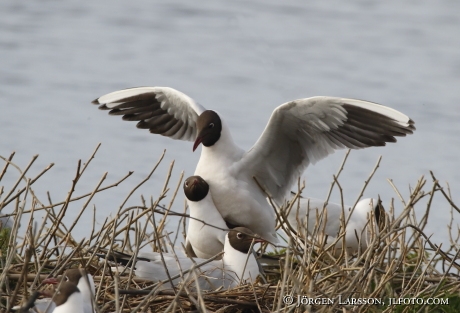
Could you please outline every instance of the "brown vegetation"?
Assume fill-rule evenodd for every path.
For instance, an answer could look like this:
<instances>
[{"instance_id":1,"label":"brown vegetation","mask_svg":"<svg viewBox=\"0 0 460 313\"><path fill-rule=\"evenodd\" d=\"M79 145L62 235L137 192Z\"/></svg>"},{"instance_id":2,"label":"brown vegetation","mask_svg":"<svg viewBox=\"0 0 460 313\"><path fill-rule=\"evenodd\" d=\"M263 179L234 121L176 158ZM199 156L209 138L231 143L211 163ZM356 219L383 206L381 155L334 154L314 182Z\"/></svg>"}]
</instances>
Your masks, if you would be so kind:
<instances>
[{"instance_id":1,"label":"brown vegetation","mask_svg":"<svg viewBox=\"0 0 460 313\"><path fill-rule=\"evenodd\" d=\"M168 188L172 164L161 194L156 198L140 199L138 207L126 207L126 202L138 187L147 181L161 162L163 155L146 178L129 193L112 218L107 218L99 228L93 220L91 231L80 242L71 235L77 223L84 223L79 219L97 192L108 192L126 179L131 173L114 184L103 186L105 174L93 191L79 196L75 196L75 187L95 154L97 149L85 164L79 162L72 186L66 199L61 202L44 204L33 192L33 187L52 165L33 178L29 178L27 173L35 161L36 155L25 169L21 169L12 162L14 154L4 159L4 166L0 174L0 182L6 171L18 171L18 181L12 186L0 186L0 211L7 206L16 220L11 230L0 229L0 268L0 289L1 297L0 310L5 311L15 305L25 303L33 291L45 288L41 283L45 277L61 275L66 268L83 267L93 274L96 282L96 300L99 312L185 312L190 310L224 312L305 312L424 312L428 310L443 312L460 312L460 290L459 277L460 265L456 263L459 253L458 239L460 235L455 219L460 210L452 201L448 188L442 187L432 173L432 184L422 177L411 191L410 199L404 199L394 185L394 189L405 210L395 215L393 201L384 203L387 208L385 226L379 233L373 232L369 247L352 256L345 251L338 254L324 248L323 239L320 235L304 238L298 236L295 227L286 223L282 224L288 248L273 252L274 264L265 266L267 282L260 280L255 285L244 285L233 289L210 292L194 291L186 285L171 289L168 281L154 283L135 278L131 269L122 274L112 271L110 262L95 255L101 251L120 251L137 254L140 248L149 246L152 251L174 252L171 248L180 242L184 234L186 214L171 211L177 192L181 192L182 176L172 191ZM441 194L452 210L438 214L451 214L451 222L447 229L451 246L443 247L434 244L424 232L432 207L432 199L435 194ZM399 304L390 305L390 298L448 299L449 305ZM70 202L85 199L79 214L73 222L63 221ZM168 233L165 228L166 223L173 215L180 220L176 232ZM350 303L359 299L381 299L381 304L362 304ZM341 189L338 180L343 163L331 186ZM45 217L39 224L34 218L39 212ZM363 188L363 192L377 167L378 163ZM314 229L312 234L321 234L321 229ZM278 218L284 221L283 208ZM194 275L191 271L182 275Z\"/></svg>"}]
</instances>

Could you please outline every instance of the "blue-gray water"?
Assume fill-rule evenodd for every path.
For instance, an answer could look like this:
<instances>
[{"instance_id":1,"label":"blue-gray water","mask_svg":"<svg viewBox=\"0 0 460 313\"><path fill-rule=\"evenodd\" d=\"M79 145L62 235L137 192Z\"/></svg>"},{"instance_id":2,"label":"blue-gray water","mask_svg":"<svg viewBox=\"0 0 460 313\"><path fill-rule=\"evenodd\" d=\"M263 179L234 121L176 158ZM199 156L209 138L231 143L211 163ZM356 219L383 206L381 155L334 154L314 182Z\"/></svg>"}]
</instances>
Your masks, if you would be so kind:
<instances>
[{"instance_id":1,"label":"blue-gray water","mask_svg":"<svg viewBox=\"0 0 460 313\"><path fill-rule=\"evenodd\" d=\"M99 142L103 145L78 185L76 195L92 191L104 172L109 172L106 184L113 183L132 169L136 174L116 189L98 194L91 203L97 206L97 219L101 224L105 217L115 212L127 193L150 171L164 148L168 150L165 160L151 181L137 192L132 203L139 203L139 194L158 196L170 162L176 160L172 186L176 184L180 171L191 176L200 153L192 153L192 144L163 138L135 128L134 124L109 116L89 103L95 98L111 91L134 86L170 86L186 93L206 107L219 111L231 126L234 138L242 147L249 148L257 140L274 108L288 100L319 95L359 98L383 104L404 112L414 120L417 130L414 134L386 147L352 152L340 180L346 203L353 203L380 154L383 160L365 195L370 197L381 196L387 205L395 194L386 179L391 177L406 198L419 177L433 170L442 183L450 182L454 200L459 200L460 170L457 165L460 152L460 40L460 2L452 1L347 1L310 2L300 1L225 1L135 1L125 2L103 1L49 1L21 2L6 0L0 2L0 123L1 127L0 154L5 157L16 150L15 162L23 168L34 154L40 155L31 172L36 173L53 161L55 165L34 188L43 203L48 189L54 201L64 199L74 177L78 158L86 160ZM344 152L338 152L305 171L307 195L319 198L326 196L332 176L340 165ZM445 242L449 205L439 194L435 199L428 230L437 242ZM17 177L11 169L1 185L10 186ZM76 238L87 235L86 223L76 230ZM66 218L71 221L81 206L74 205ZM182 194L174 209L183 210ZM396 206L400 211L402 204L396 199ZM336 192L331 200L340 201ZM417 208L423 214L424 204ZM431 188L430 177L426 191ZM91 219L90 211L84 217Z\"/></svg>"}]
</instances>

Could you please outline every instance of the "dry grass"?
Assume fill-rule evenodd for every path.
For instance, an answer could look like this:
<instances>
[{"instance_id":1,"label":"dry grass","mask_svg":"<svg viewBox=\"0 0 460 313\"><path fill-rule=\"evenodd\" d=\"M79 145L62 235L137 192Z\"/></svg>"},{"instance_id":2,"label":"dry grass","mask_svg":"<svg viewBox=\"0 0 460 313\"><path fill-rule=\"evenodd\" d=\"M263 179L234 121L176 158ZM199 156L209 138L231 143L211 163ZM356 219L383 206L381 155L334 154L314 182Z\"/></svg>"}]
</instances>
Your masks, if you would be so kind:
<instances>
[{"instance_id":1,"label":"dry grass","mask_svg":"<svg viewBox=\"0 0 460 313\"><path fill-rule=\"evenodd\" d=\"M181 176L178 185L168 189L172 163L161 194L156 198L140 199L138 207L126 207L126 203L136 189L147 181L159 165L164 154L144 180L128 194L113 218L107 218L97 229L95 221L91 230L82 241L77 241L71 234L77 223L86 223L79 219L96 193L108 192L126 179L131 173L114 184L104 186L105 174L92 191L80 196L75 195L75 187L97 151L98 146L86 163L79 162L67 198L60 202L52 202L49 195L47 205L35 196L32 185L40 183L39 178L51 168L52 164L35 177L29 178L28 173L37 156L22 170L12 162L14 154L7 158L2 157L4 166L0 173L0 182L7 171L16 171L19 179L11 186L0 186L0 211L7 207L16 221L11 230L0 229L0 275L1 311L9 310L13 305L24 303L33 291L46 288L40 283L45 277L59 275L69 267L84 267L94 275L96 283L96 301L99 312L123 311L128 312L185 312L190 310L224 312L267 312L271 311L290 312L459 312L460 308L459 264L455 262L459 253L459 231L454 219L460 211L451 199L448 188L441 187L432 173L432 184L422 177L413 188L409 199L403 199L395 186L394 190L404 209L401 214L395 215L392 201L384 204L387 209L385 228L378 233L372 231L369 247L351 256L345 250L340 254L324 247L320 226L310 231L313 239L298 236L295 228L287 223L282 224L289 246L277 252L278 264L265 267L268 283L257 282L253 285L244 285L231 290L208 292L192 291L186 284L168 291L168 280L156 284L138 279L129 270L123 275L111 271L110 262L95 256L99 250L120 251L137 254L141 246L154 251L173 252L171 248L183 240L186 214L170 211L177 193L181 191ZM451 206L451 212L439 213L451 215L451 222L447 229L450 240L450 247L439 247L423 232L432 209L432 199L435 194L441 194ZM390 298L448 299L450 305L389 305ZM77 218L71 223L62 221L71 202L83 199L84 203ZM180 218L176 232L168 233L165 229L166 222L172 215ZM386 304L351 304L352 299L378 299ZM338 178L345 163L346 157L331 186L341 191ZM363 188L362 194L378 166L378 162ZM309 301L298 306L297 296L304 296L303 302ZM292 296L294 301L291 305L283 302ZM284 220L285 207L277 218ZM42 221L36 217L39 213L45 216Z\"/></svg>"}]
</instances>

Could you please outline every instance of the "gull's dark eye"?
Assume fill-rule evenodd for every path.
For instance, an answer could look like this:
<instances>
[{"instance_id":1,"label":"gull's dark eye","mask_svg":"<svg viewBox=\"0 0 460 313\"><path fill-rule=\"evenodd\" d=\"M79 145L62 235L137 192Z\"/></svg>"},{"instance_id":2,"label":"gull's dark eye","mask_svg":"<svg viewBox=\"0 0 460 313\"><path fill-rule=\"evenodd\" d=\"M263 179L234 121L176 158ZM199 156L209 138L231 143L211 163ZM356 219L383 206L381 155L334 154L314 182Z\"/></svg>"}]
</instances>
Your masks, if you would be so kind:
<instances>
[{"instance_id":1,"label":"gull's dark eye","mask_svg":"<svg viewBox=\"0 0 460 313\"><path fill-rule=\"evenodd\" d=\"M208 128L214 128L214 123L210 123L208 126Z\"/></svg>"},{"instance_id":2,"label":"gull's dark eye","mask_svg":"<svg viewBox=\"0 0 460 313\"><path fill-rule=\"evenodd\" d=\"M236 237L239 239L243 239L244 235L241 233L237 233Z\"/></svg>"},{"instance_id":3,"label":"gull's dark eye","mask_svg":"<svg viewBox=\"0 0 460 313\"><path fill-rule=\"evenodd\" d=\"M188 186L188 181L184 181L186 182L184 184L187 189Z\"/></svg>"}]
</instances>

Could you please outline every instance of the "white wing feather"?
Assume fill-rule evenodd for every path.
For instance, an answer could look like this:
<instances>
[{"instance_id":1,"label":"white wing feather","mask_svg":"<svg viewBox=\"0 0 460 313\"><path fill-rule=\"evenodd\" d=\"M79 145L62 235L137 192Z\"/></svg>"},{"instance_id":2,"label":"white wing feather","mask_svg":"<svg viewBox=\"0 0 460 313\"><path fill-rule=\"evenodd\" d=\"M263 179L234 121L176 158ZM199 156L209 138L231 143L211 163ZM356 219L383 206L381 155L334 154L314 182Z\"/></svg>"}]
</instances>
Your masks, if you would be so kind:
<instances>
[{"instance_id":1,"label":"white wing feather","mask_svg":"<svg viewBox=\"0 0 460 313\"><path fill-rule=\"evenodd\" d=\"M197 131L196 126L196 121L198 117L205 109L205 108L183 93L172 88L166 87L136 87L113 92L105 95L93 101L94 104L100 104L100 109L111 110L108 114L115 115L123 115L123 120L138 121L137 127L151 130L149 132L160 134L175 139L186 140L191 141L195 140Z\"/></svg>"},{"instance_id":2,"label":"white wing feather","mask_svg":"<svg viewBox=\"0 0 460 313\"><path fill-rule=\"evenodd\" d=\"M286 194L294 183L310 163L315 163L340 148L351 148L358 149L373 146L382 146L389 142L396 142L395 136L404 136L412 133L415 129L413 121L405 115L393 109L374 103L359 100L329 97L313 97L293 101L283 104L275 109L263 133L254 146L246 153L241 162L240 171L241 176L245 175L247 179L254 177L261 183L275 200L283 201Z\"/></svg>"}]
</instances>

